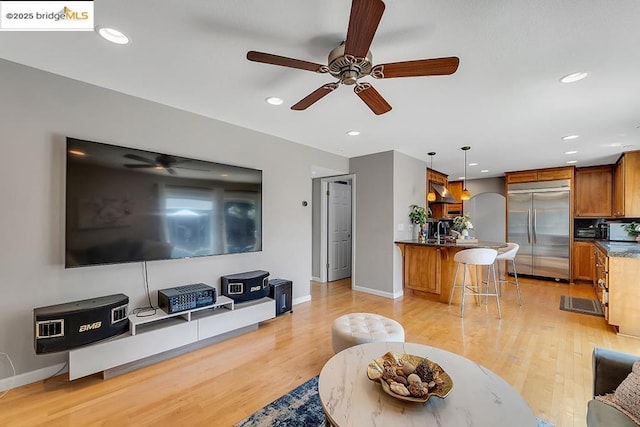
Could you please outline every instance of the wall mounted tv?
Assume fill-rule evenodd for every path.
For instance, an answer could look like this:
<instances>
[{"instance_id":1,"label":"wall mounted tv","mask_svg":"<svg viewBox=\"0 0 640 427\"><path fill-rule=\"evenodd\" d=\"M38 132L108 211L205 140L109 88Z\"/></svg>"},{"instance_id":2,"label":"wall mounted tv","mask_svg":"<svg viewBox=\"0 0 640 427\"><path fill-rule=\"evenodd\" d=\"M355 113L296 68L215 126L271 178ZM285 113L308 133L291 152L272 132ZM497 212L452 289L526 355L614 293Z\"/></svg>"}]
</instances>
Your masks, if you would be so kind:
<instances>
[{"instance_id":1,"label":"wall mounted tv","mask_svg":"<svg viewBox=\"0 0 640 427\"><path fill-rule=\"evenodd\" d=\"M262 251L262 171L253 169L76 139L67 137L66 193L65 267L72 267L205 256L258 251Z\"/></svg>"}]
</instances>

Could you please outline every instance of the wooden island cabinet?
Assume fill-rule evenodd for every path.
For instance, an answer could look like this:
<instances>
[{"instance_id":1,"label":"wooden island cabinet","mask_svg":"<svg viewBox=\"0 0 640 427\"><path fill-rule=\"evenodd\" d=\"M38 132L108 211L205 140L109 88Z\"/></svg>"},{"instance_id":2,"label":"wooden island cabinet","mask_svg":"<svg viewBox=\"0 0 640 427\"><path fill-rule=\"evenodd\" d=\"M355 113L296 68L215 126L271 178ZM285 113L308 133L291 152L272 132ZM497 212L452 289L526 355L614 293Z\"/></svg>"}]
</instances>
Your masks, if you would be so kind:
<instances>
[{"instance_id":1,"label":"wooden island cabinet","mask_svg":"<svg viewBox=\"0 0 640 427\"><path fill-rule=\"evenodd\" d=\"M457 245L453 243L418 243L414 241L399 241L395 243L401 251L403 258L403 288L417 295L427 297L444 303L448 303L452 285L455 277L456 263L453 258L457 252L472 247L492 247L497 248L507 246L502 244L482 242L472 245ZM475 283L475 269L471 268L470 274L467 278L467 283ZM453 302L460 303L461 292L457 291L454 295ZM462 272L458 278L458 283L462 283Z\"/></svg>"}]
</instances>

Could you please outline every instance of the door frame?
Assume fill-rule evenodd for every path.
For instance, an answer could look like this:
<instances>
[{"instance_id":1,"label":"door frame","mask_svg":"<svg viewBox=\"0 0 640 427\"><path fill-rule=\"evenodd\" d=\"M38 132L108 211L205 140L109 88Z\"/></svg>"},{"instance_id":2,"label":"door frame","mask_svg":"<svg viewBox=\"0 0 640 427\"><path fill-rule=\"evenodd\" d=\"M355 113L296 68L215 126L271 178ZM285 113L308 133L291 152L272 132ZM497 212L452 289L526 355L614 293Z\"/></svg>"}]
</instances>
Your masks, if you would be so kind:
<instances>
[{"instance_id":1,"label":"door frame","mask_svg":"<svg viewBox=\"0 0 640 427\"><path fill-rule=\"evenodd\" d=\"M355 201L356 197L356 178L355 174L346 174L343 175L321 178L321 182L320 197L321 201L320 218L320 281L326 284L328 276L327 268L328 254L328 204L326 196L329 182L342 181L349 181L351 185L351 281L352 289L355 282L355 277L356 249L355 251L356 228L356 205Z\"/></svg>"}]
</instances>

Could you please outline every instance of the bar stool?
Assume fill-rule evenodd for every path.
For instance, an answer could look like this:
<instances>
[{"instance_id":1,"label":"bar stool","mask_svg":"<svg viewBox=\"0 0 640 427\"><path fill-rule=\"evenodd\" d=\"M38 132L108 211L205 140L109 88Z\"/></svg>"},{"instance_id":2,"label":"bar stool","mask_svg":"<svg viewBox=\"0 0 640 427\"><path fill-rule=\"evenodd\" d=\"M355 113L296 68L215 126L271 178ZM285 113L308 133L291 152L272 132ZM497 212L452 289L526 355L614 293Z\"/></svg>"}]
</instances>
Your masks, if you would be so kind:
<instances>
[{"instance_id":1,"label":"bar stool","mask_svg":"<svg viewBox=\"0 0 640 427\"><path fill-rule=\"evenodd\" d=\"M500 300L499 302L498 288L495 270L495 262L497 255L497 250L486 248L474 248L460 251L455 254L454 259L457 263L454 279L451 289L449 301L450 306L456 288L462 288L462 297L460 313L460 317L463 317L465 295L484 296L495 296L497 304L499 317L501 320ZM486 266L488 270L488 275L486 284L485 293L481 292L481 287L482 281L478 275L476 275L476 286L467 285L467 274L469 266ZM461 285L456 284L460 265L463 269L463 279ZM494 292L489 292L489 280L492 273L493 277Z\"/></svg>"},{"instance_id":2,"label":"bar stool","mask_svg":"<svg viewBox=\"0 0 640 427\"><path fill-rule=\"evenodd\" d=\"M498 265L498 282L499 286L503 283L513 283L516 287L517 294L519 302L519 305L522 305L522 301L520 289L516 269L515 258L519 249L519 245L515 243L507 243L507 247L499 250L496 258L496 262ZM504 271L505 279L503 279L500 270L501 261L511 261L514 275L514 281L508 280L508 271Z\"/></svg>"}]
</instances>

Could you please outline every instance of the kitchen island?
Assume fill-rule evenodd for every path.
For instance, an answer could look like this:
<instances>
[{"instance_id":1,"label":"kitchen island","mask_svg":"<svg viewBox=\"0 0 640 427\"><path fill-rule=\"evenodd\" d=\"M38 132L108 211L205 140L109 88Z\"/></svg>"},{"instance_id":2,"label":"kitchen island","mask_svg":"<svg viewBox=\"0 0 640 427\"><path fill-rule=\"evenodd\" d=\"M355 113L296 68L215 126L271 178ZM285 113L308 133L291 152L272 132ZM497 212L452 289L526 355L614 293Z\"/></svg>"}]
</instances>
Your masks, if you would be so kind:
<instances>
[{"instance_id":1,"label":"kitchen island","mask_svg":"<svg viewBox=\"0 0 640 427\"><path fill-rule=\"evenodd\" d=\"M602 241L595 241L595 263L596 278L595 289L604 311L607 322L614 327L619 334L640 338L640 274L640 244Z\"/></svg>"},{"instance_id":2,"label":"kitchen island","mask_svg":"<svg viewBox=\"0 0 640 427\"><path fill-rule=\"evenodd\" d=\"M456 264L453 258L457 252L465 249L476 248L490 248L497 249L506 247L505 243L482 241L476 241L472 243L458 243L454 240L441 240L429 239L424 242L413 240L398 241L394 242L401 251L403 259L403 287L405 291L409 290L415 294L442 302L448 303L449 297L455 274ZM475 269L471 269L472 273L468 283L475 283ZM459 302L461 296L459 291L454 296L454 302ZM459 274L458 281L462 283L462 274Z\"/></svg>"}]
</instances>

